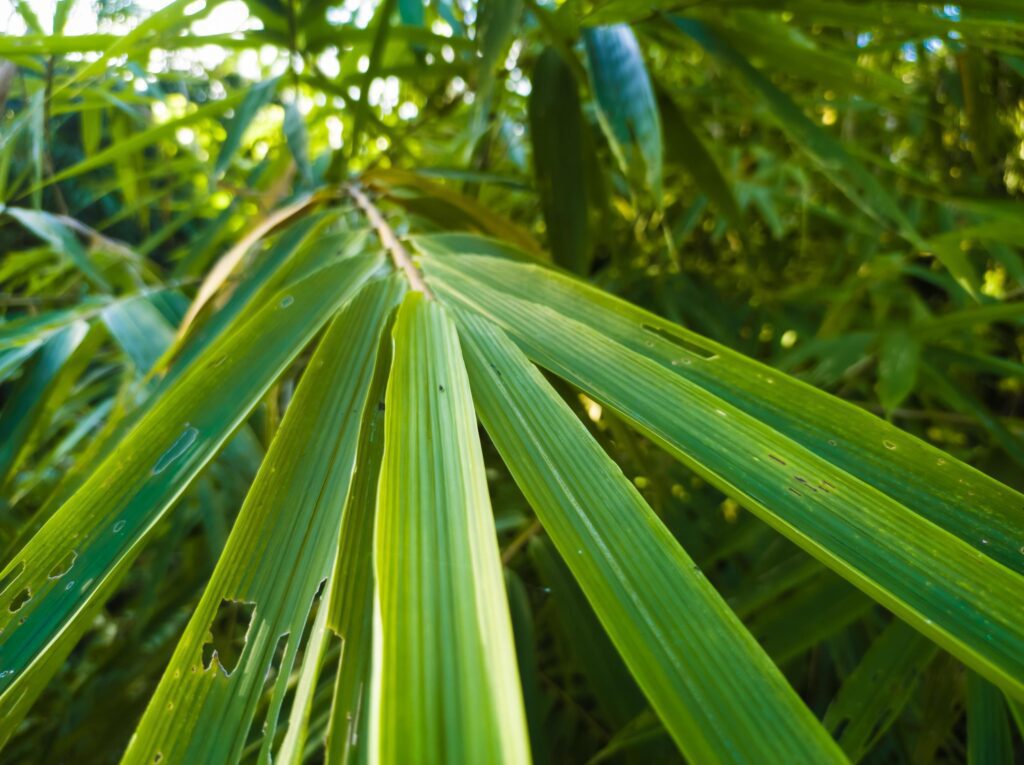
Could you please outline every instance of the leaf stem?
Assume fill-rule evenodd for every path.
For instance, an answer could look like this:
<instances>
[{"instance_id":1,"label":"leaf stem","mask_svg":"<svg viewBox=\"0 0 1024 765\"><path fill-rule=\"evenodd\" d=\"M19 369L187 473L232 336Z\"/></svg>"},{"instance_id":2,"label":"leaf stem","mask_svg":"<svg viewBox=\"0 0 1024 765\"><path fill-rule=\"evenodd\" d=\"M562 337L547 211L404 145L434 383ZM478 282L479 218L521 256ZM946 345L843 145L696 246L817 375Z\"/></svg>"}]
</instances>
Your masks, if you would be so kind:
<instances>
[{"instance_id":1,"label":"leaf stem","mask_svg":"<svg viewBox=\"0 0 1024 765\"><path fill-rule=\"evenodd\" d=\"M425 282L421 273L413 262L411 257L379 210L356 184L351 184L345 187L347 192L363 212L375 230L383 246L388 252L397 268L404 272L412 289L421 292L428 299L433 299L434 295Z\"/></svg>"}]
</instances>

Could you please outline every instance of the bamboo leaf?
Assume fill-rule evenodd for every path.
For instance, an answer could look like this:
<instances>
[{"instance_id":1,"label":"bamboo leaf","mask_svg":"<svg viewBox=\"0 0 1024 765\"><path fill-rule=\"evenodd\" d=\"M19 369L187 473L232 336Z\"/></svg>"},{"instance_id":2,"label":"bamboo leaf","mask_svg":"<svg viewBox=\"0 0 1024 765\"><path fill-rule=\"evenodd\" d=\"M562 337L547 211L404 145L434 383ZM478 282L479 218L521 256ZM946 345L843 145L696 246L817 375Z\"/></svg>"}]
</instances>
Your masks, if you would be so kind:
<instances>
[{"instance_id":1,"label":"bamboo leaf","mask_svg":"<svg viewBox=\"0 0 1024 765\"><path fill-rule=\"evenodd\" d=\"M310 188L314 182L313 173L309 155L309 141L304 119L294 99L285 102L285 115L283 127L289 149L298 170L300 179L299 188L306 189Z\"/></svg>"},{"instance_id":2,"label":"bamboo leaf","mask_svg":"<svg viewBox=\"0 0 1024 765\"><path fill-rule=\"evenodd\" d=\"M439 762L528 763L529 749L510 622L470 390L454 325L440 305L423 301L421 293L410 293L401 307L393 330L394 355L385 408L385 443L377 504L375 569L377 582L370 720L370 761L382 763Z\"/></svg>"},{"instance_id":3,"label":"bamboo leaf","mask_svg":"<svg viewBox=\"0 0 1024 765\"><path fill-rule=\"evenodd\" d=\"M898 619L893 621L873 642L853 672L848 676L824 716L824 724L835 736L843 750L854 763L860 761L897 719L916 689L919 678L936 654L936 646Z\"/></svg>"},{"instance_id":4,"label":"bamboo leaf","mask_svg":"<svg viewBox=\"0 0 1024 765\"><path fill-rule=\"evenodd\" d=\"M205 277L179 327L176 343L172 348L176 348L203 307L216 293L235 270L252 247L277 227L292 219L320 200L319 195L311 194L302 197L288 205L275 211L261 220L229 250L221 257Z\"/></svg>"},{"instance_id":5,"label":"bamboo leaf","mask_svg":"<svg viewBox=\"0 0 1024 765\"><path fill-rule=\"evenodd\" d=\"M342 647L329 716L326 759L330 765L367 762L369 747L368 713L372 658L375 585L374 572L374 532L376 516L376 502L384 444L384 420L386 385L392 362L390 330L380 352L377 375L373 382L360 433L356 471L343 517L328 609L330 630L342 640Z\"/></svg>"},{"instance_id":6,"label":"bamboo leaf","mask_svg":"<svg viewBox=\"0 0 1024 765\"><path fill-rule=\"evenodd\" d=\"M889 411L899 406L913 390L917 381L921 354L921 345L909 331L899 329L887 333L883 336L879 352L878 365L878 380L877 389L880 401L885 409Z\"/></svg>"},{"instance_id":7,"label":"bamboo leaf","mask_svg":"<svg viewBox=\"0 0 1024 765\"><path fill-rule=\"evenodd\" d=\"M742 214L732 189L718 164L694 129L690 124L691 116L683 112L678 102L667 95L658 100L665 127L666 158L676 158L692 176L698 187L714 203L718 210L735 228L739 229L742 223Z\"/></svg>"},{"instance_id":8,"label":"bamboo leaf","mask_svg":"<svg viewBox=\"0 0 1024 765\"><path fill-rule=\"evenodd\" d=\"M1024 554L1020 549L1019 529L1024 521L1024 498L1020 493L865 411L708 339L576 279L538 266L514 264L495 257L446 257L440 253L424 260L426 274L445 279L458 273L495 292L484 290L478 294L506 310L521 302L506 303L508 297L541 305L587 326L630 351L657 363L662 369L695 384L763 422L835 466L868 483L1015 572L1024 574ZM999 311L987 314L984 307L962 312L963 325L1021 314L1022 304L994 305ZM511 334L516 341L537 321L530 321Z\"/></svg>"},{"instance_id":9,"label":"bamboo leaf","mask_svg":"<svg viewBox=\"0 0 1024 765\"><path fill-rule=\"evenodd\" d=\"M111 285L97 269L91 260L88 252L78 239L74 231L57 216L43 211L0 206L0 210L14 218L26 228L51 245L55 251L71 260L93 284L105 291L110 291Z\"/></svg>"},{"instance_id":10,"label":"bamboo leaf","mask_svg":"<svg viewBox=\"0 0 1024 765\"><path fill-rule=\"evenodd\" d=\"M836 186L853 202L878 221L890 226L921 252L933 252L962 287L973 296L977 296L978 278L964 253L957 248L933 248L925 241L897 202L874 175L846 150L841 142L809 119L795 103L733 48L707 24L696 20L673 17L672 23L739 75L749 87L759 95L793 143L812 158Z\"/></svg>"},{"instance_id":11,"label":"bamboo leaf","mask_svg":"<svg viewBox=\"0 0 1024 765\"><path fill-rule=\"evenodd\" d=\"M545 282L559 277L533 278L531 300L512 297L460 274L468 265L495 259L462 257L431 260L432 288L448 301L483 312L511 334L533 360L554 372L621 415L651 439L855 585L1014 696L1024 697L1024 609L1020 608L1024 577L985 554L991 540L975 535L981 526L998 527L991 513L980 511L981 495L1016 498L1011 506L997 505L1007 522L1009 539L1014 539L1024 507L1019 494L958 464L918 465L914 489L887 495L885 482L876 485L820 453L840 455L852 441L855 458L865 433L858 433L841 448L834 436L809 448L770 421L764 420L683 371L701 365L713 374L723 366L704 340L692 343L669 324L633 324L633 335L645 349L654 349L660 333L667 335L664 363L599 331L612 317L589 321L579 302L572 319L542 303ZM961 539L918 514L948 470L964 477L947 501L970 542ZM803 423L813 411L845 410L845 406L788 383ZM920 460L929 449L907 435L898 441L885 439L876 447L881 454L907 449ZM781 375L761 373L760 388L774 385ZM1019 545L1014 542L1014 565L1021 568ZM501 264L508 268L528 270L529 266ZM891 483L898 483L888 463Z\"/></svg>"},{"instance_id":12,"label":"bamboo leaf","mask_svg":"<svg viewBox=\"0 0 1024 765\"><path fill-rule=\"evenodd\" d=\"M367 285L334 320L314 354L251 489L210 582L141 721L125 757L125 762L150 763L159 758L174 762L234 762L244 746L268 672L288 678L317 589L329 577L337 550L342 508L350 485L363 410L374 371L382 328L403 287L394 277ZM221 634L214 628L218 610L231 601L253 605L242 649L233 666L228 666ZM274 689L265 723L262 759L266 762L283 696L282 688ZM281 640L287 644L279 666L271 666Z\"/></svg>"},{"instance_id":13,"label":"bamboo leaf","mask_svg":"<svg viewBox=\"0 0 1024 765\"><path fill-rule=\"evenodd\" d=\"M649 190L660 207L662 188L662 139L660 118L649 76L635 35L628 25L621 24L616 26L587 28L583 35L593 90L597 104L599 119L616 157L625 174L633 179L644 179Z\"/></svg>"},{"instance_id":14,"label":"bamboo leaf","mask_svg":"<svg viewBox=\"0 0 1024 765\"><path fill-rule=\"evenodd\" d=\"M969 673L967 684L967 765L1011 765L1014 761L1014 751L1006 705L1002 695L998 689L974 673Z\"/></svg>"},{"instance_id":15,"label":"bamboo leaf","mask_svg":"<svg viewBox=\"0 0 1024 765\"><path fill-rule=\"evenodd\" d=\"M776 668L634 488L522 352L500 330L477 318L459 316L466 343L468 368L480 415L493 441L641 687L684 755L695 762L739 762L769 759L781 762L843 762L842 754Z\"/></svg>"},{"instance_id":16,"label":"bamboo leaf","mask_svg":"<svg viewBox=\"0 0 1024 765\"><path fill-rule=\"evenodd\" d=\"M3 593L19 606L0 610L0 626L5 638L0 650L0 739L8 739L27 708L62 662L139 551L148 532L229 436L280 373L322 325L380 263L376 257L345 260L326 272L290 286L249 320L214 344L150 406L125 438L103 460L99 466L2 571L7 586ZM73 551L74 565L58 577L50 577L55 568Z\"/></svg>"},{"instance_id":17,"label":"bamboo leaf","mask_svg":"<svg viewBox=\"0 0 1024 765\"><path fill-rule=\"evenodd\" d=\"M7 394L0 415L0 489L4 488L11 474L25 454L34 430L40 421L49 402L59 397L58 390L71 384L74 376L66 366L86 338L89 328L85 322L77 321L54 335L39 348L20 379ZM84 366L84 358L77 366Z\"/></svg>"},{"instance_id":18,"label":"bamboo leaf","mask_svg":"<svg viewBox=\"0 0 1024 765\"><path fill-rule=\"evenodd\" d=\"M588 215L586 174L583 153L585 125L580 105L577 84L571 70L555 49L548 47L538 58L534 68L529 105L530 130L536 183L542 206L550 248L556 263L577 273L586 274L589 270L592 253Z\"/></svg>"},{"instance_id":19,"label":"bamboo leaf","mask_svg":"<svg viewBox=\"0 0 1024 765\"><path fill-rule=\"evenodd\" d=\"M258 112L273 99L280 80L279 76L261 81L249 88L235 112L225 125L226 137L220 148L213 171L213 178L221 177L239 149L245 132Z\"/></svg>"}]
</instances>

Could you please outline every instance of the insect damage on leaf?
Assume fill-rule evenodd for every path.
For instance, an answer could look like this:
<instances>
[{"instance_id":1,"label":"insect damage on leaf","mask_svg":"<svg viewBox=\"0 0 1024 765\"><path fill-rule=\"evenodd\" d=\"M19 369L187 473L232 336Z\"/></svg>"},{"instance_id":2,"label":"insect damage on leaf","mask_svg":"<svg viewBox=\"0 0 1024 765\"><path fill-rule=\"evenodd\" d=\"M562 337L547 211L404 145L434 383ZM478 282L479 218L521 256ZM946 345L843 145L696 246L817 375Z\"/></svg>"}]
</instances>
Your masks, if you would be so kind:
<instances>
[{"instance_id":1,"label":"insect damage on leaf","mask_svg":"<svg viewBox=\"0 0 1024 765\"><path fill-rule=\"evenodd\" d=\"M210 628L209 639L202 645L202 657L204 670L209 670L215 662L226 676L230 676L236 667L244 649L248 635L248 631L255 613L256 603L229 599L222 599Z\"/></svg>"}]
</instances>

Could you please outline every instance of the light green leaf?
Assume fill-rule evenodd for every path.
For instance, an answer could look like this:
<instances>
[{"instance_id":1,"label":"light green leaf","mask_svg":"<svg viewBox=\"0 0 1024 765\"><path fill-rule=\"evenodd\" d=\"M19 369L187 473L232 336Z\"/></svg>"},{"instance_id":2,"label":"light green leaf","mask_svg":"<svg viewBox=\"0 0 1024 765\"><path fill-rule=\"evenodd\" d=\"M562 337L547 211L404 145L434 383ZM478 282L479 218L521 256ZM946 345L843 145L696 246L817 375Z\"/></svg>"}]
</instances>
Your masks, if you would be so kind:
<instances>
[{"instance_id":1,"label":"light green leaf","mask_svg":"<svg viewBox=\"0 0 1024 765\"><path fill-rule=\"evenodd\" d=\"M495 258L460 256L456 259L435 257L424 260L428 276L433 269L457 266L460 273L507 296L544 305L595 330L748 413L843 470L859 478L1013 570L1024 575L1024 554L1020 549L1019 529L1024 521L1024 495L858 407L826 393L572 277L535 266L514 264ZM1024 303L993 306L1004 312L989 314L981 307L962 312L964 326L999 316L1020 315ZM964 511L964 489L972 491L969 513Z\"/></svg>"},{"instance_id":2,"label":"light green leaf","mask_svg":"<svg viewBox=\"0 0 1024 765\"><path fill-rule=\"evenodd\" d=\"M312 358L244 504L210 582L148 706L123 761L151 764L157 756L170 762L235 762L243 749L268 673L286 681L300 646L303 631L319 585L329 577L337 550L341 517L355 462L359 431L384 323L403 291L395 277L368 284L334 320ZM231 602L252 605L242 651L228 663L230 636L217 631L217 614ZM284 689L280 679L272 694L265 725L262 761L267 761ZM279 666L271 666L280 640L287 641Z\"/></svg>"},{"instance_id":3,"label":"light green leaf","mask_svg":"<svg viewBox=\"0 0 1024 765\"><path fill-rule=\"evenodd\" d=\"M423 300L421 293L409 293L399 312L393 332L394 356L386 397L385 443L378 494L374 566L378 585L375 613L373 678L370 715L371 763L528 763L529 751L511 627L472 400L454 324L440 305Z\"/></svg>"},{"instance_id":4,"label":"light green leaf","mask_svg":"<svg viewBox=\"0 0 1024 765\"><path fill-rule=\"evenodd\" d=\"M102 310L101 316L105 325L131 359L137 370L142 374L149 373L173 339L174 333L167 321L147 296L133 300L119 300Z\"/></svg>"},{"instance_id":5,"label":"light green leaf","mask_svg":"<svg viewBox=\"0 0 1024 765\"><path fill-rule=\"evenodd\" d=\"M33 210L11 207L0 207L0 210L14 218L27 229L50 244L56 252L72 261L94 285L105 291L110 291L110 284L97 269L91 260L88 252L78 239L76 234L59 216L39 210Z\"/></svg>"},{"instance_id":6,"label":"light green leaf","mask_svg":"<svg viewBox=\"0 0 1024 765\"><path fill-rule=\"evenodd\" d=\"M627 419L635 427L831 568L1013 695L1024 696L1024 577L996 561L1024 569L1018 534L1024 501L1018 493L947 457L865 413L789 379L634 308L608 309L619 301L595 294L574 302L571 316L553 309L552 292L573 282L567 277L536 272L536 267L500 262L497 258L432 258L426 265L432 288L448 300L491 316L535 360ZM492 273L506 270L500 288L467 277L468 272ZM897 459L914 465L910 474L893 469ZM513 297L508 291L523 287L530 297ZM753 402L743 394L752 387L756 392ZM839 433L831 429L839 420L846 420ZM1002 550L991 549L997 533ZM962 539L946 530L951 527L962 533ZM745 381L735 385L741 367ZM587 288L570 291L587 296Z\"/></svg>"},{"instance_id":7,"label":"light green leaf","mask_svg":"<svg viewBox=\"0 0 1024 765\"><path fill-rule=\"evenodd\" d=\"M608 633L681 751L693 762L843 762L840 751L759 646L631 484L538 371L505 334L482 319L460 315L471 381L482 421L517 482L589 600Z\"/></svg>"},{"instance_id":8,"label":"light green leaf","mask_svg":"<svg viewBox=\"0 0 1024 765\"><path fill-rule=\"evenodd\" d=\"M377 493L384 445L384 419L386 386L391 366L391 339L389 335L382 344L375 377L361 428L356 469L343 517L328 609L328 627L343 643L333 692L327 740L326 760L331 765L367 762L369 747L368 711L373 646L374 594L374 535Z\"/></svg>"},{"instance_id":9,"label":"light green leaf","mask_svg":"<svg viewBox=\"0 0 1024 765\"><path fill-rule=\"evenodd\" d=\"M0 609L0 628L5 636L0 655L0 740L9 737L27 708L90 623L93 616L139 552L147 534L260 399L268 387L337 308L380 265L378 257L349 259L288 288L235 330L214 343L148 409L123 440L2 571L7 584L3 594L21 607ZM59 576L52 574L73 553L73 565Z\"/></svg>"}]
</instances>

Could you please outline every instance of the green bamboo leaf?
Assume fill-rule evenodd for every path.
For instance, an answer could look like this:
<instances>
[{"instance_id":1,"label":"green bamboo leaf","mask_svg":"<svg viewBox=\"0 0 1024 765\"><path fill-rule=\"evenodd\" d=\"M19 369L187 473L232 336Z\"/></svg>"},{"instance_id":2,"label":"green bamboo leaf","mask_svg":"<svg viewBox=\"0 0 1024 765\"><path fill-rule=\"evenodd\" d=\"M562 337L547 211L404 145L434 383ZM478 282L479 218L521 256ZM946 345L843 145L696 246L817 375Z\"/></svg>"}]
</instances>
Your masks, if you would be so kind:
<instances>
[{"instance_id":1,"label":"green bamboo leaf","mask_svg":"<svg viewBox=\"0 0 1024 765\"><path fill-rule=\"evenodd\" d=\"M533 765L540 765L548 761L547 736L544 729L544 719L547 709L541 692L536 639L537 633L526 587L520 577L510 568L505 567L506 583L513 626L518 665L528 726Z\"/></svg>"},{"instance_id":2,"label":"green bamboo leaf","mask_svg":"<svg viewBox=\"0 0 1024 765\"><path fill-rule=\"evenodd\" d=\"M528 550L529 558L550 595L552 618L556 621L557 637L564 645L565 654L574 659L573 664L584 677L600 711L611 725L618 727L629 722L645 707L644 698L625 665L570 571L548 540L535 537L529 541Z\"/></svg>"},{"instance_id":3,"label":"green bamboo leaf","mask_svg":"<svg viewBox=\"0 0 1024 765\"><path fill-rule=\"evenodd\" d=\"M17 608L0 609L0 627L5 637L0 653L0 739L8 739L23 714L89 624L93 616L139 552L147 534L260 399L268 387L337 308L380 264L379 258L365 257L346 260L285 290L235 330L212 344L150 407L121 442L3 570L4 594ZM73 566L60 569L72 555Z\"/></svg>"},{"instance_id":4,"label":"green bamboo leaf","mask_svg":"<svg viewBox=\"0 0 1024 765\"><path fill-rule=\"evenodd\" d=\"M100 315L107 328L128 355L139 372L145 374L151 370L173 340L174 333L172 328L150 299L141 296L138 300L118 300L102 310Z\"/></svg>"},{"instance_id":5,"label":"green bamboo leaf","mask_svg":"<svg viewBox=\"0 0 1024 765\"><path fill-rule=\"evenodd\" d=\"M698 186L734 228L741 229L742 215L733 190L718 164L694 129L690 124L691 116L685 113L677 101L666 93L658 100L665 128L666 159L675 159L686 168Z\"/></svg>"},{"instance_id":6,"label":"green bamboo leaf","mask_svg":"<svg viewBox=\"0 0 1024 765\"><path fill-rule=\"evenodd\" d=\"M604 748L588 761L586 765L597 765L609 761L615 761L623 754L634 748L648 743L666 735L665 729L656 715L650 709L646 709L627 725L622 727L612 738Z\"/></svg>"},{"instance_id":7,"label":"green bamboo leaf","mask_svg":"<svg viewBox=\"0 0 1024 765\"><path fill-rule=\"evenodd\" d=\"M469 159L493 117L494 90L496 79L496 70L504 61L516 32L516 23L522 9L522 0L480 0L477 4L477 27L476 38L478 59L476 63L477 78L473 114L469 127L469 139L467 143Z\"/></svg>"},{"instance_id":8,"label":"green bamboo leaf","mask_svg":"<svg viewBox=\"0 0 1024 765\"><path fill-rule=\"evenodd\" d=\"M823 641L836 635L864 616L873 606L873 601L836 574L825 570L770 606L759 610L745 618L745 622L769 656L778 664L784 667Z\"/></svg>"},{"instance_id":9,"label":"green bamboo leaf","mask_svg":"<svg viewBox=\"0 0 1024 765\"><path fill-rule=\"evenodd\" d=\"M401 295L402 285L394 277L367 285L334 320L314 354L242 508L214 574L137 729L124 762L152 763L156 758L174 762L234 762L244 747L268 673L287 680L301 643L303 631L319 585L328 579L337 553L341 514L352 476L363 409L366 404L384 322ZM230 603L250 604L251 614L240 653L228 663L231 636L217 630L217 614ZM279 682L273 692L265 725L261 759L267 762L284 688ZM272 666L280 640L287 641L279 666Z\"/></svg>"},{"instance_id":10,"label":"green bamboo leaf","mask_svg":"<svg viewBox=\"0 0 1024 765\"><path fill-rule=\"evenodd\" d=\"M1024 697L1024 611L1021 607L1024 561L1018 540L1024 497L946 456L865 413L850 415L848 406L687 332L632 307L614 313L597 305L618 303L607 296L575 301L571 317L550 307L549 294L573 280L493 258L434 258L425 264L434 289L448 300L484 313L509 332L533 360L581 388L814 556L1014 696ZM500 289L466 277L466 272L496 268L526 275L528 299L507 294L516 278L507 272ZM743 366L746 380L726 395L723 384ZM754 387L757 408L736 394ZM989 529L1002 540L1000 552L991 549ZM907 474L893 469L896 459L914 466ZM845 420L844 433L828 431L837 420ZM952 477L950 494L938 494ZM788 402L775 401L778 393L789 396ZM792 422L778 416L792 410ZM949 533L950 526L962 533L962 538Z\"/></svg>"},{"instance_id":11,"label":"green bamboo leaf","mask_svg":"<svg viewBox=\"0 0 1024 765\"><path fill-rule=\"evenodd\" d=\"M750 635L639 494L540 373L504 333L480 318L460 315L470 376L481 419L497 448L639 684L682 752L694 762L844 762L838 748Z\"/></svg>"},{"instance_id":12,"label":"green bamboo leaf","mask_svg":"<svg viewBox=\"0 0 1024 765\"><path fill-rule=\"evenodd\" d=\"M299 174L299 188L306 189L311 188L314 182L312 169L309 154L309 143L305 120L293 98L285 103L285 116L283 126L287 144L294 160Z\"/></svg>"},{"instance_id":13,"label":"green bamboo leaf","mask_svg":"<svg viewBox=\"0 0 1024 765\"><path fill-rule=\"evenodd\" d=\"M762 421L843 470L854 475L1018 573L1024 574L1024 555L1020 548L1019 530L1024 520L1024 498L1020 493L865 411L686 329L576 279L538 267L508 263L499 259L458 256L458 268L467 276L507 295L545 305L594 329ZM974 323L1021 313L1023 303L993 306L1003 312L987 313L985 307L963 312L960 323L969 326ZM436 257L424 261L429 275L432 268L456 262ZM972 491L970 510L965 512L964 487Z\"/></svg>"},{"instance_id":14,"label":"green bamboo leaf","mask_svg":"<svg viewBox=\"0 0 1024 765\"><path fill-rule=\"evenodd\" d=\"M410 293L401 307L393 330L394 356L386 397L385 444L378 496L374 563L378 587L375 612L374 663L370 716L370 761L381 763L528 763L529 751L511 627L470 390L454 324L439 304L424 301L421 293Z\"/></svg>"},{"instance_id":15,"label":"green bamboo leaf","mask_svg":"<svg viewBox=\"0 0 1024 765\"><path fill-rule=\"evenodd\" d=\"M386 386L391 365L390 331L378 358L378 373L374 380L360 433L359 456L349 498L343 517L338 553L333 574L328 621L329 629L342 640L342 650L333 691L327 736L326 761L331 765L344 765L367 762L369 747L368 709L373 645L374 594L374 537L377 492L384 446L384 419Z\"/></svg>"},{"instance_id":16,"label":"green bamboo leaf","mask_svg":"<svg viewBox=\"0 0 1024 765\"><path fill-rule=\"evenodd\" d=\"M424 0L398 0L399 13L402 24L417 27L423 27L425 23L425 11Z\"/></svg>"},{"instance_id":17,"label":"green bamboo leaf","mask_svg":"<svg viewBox=\"0 0 1024 765\"><path fill-rule=\"evenodd\" d=\"M89 328L85 322L77 321L54 335L38 349L20 378L7 393L0 415L0 489L4 488L11 474L25 455L34 431L40 421L49 402L61 398L59 391L70 385L76 374L66 367L87 336ZM79 372L84 363L83 358L77 366Z\"/></svg>"},{"instance_id":18,"label":"green bamboo leaf","mask_svg":"<svg viewBox=\"0 0 1024 765\"><path fill-rule=\"evenodd\" d=\"M8 321L0 321L0 350L8 350L34 348L58 332L82 320L88 320L113 301L107 296L85 297L70 307L34 314L27 314Z\"/></svg>"},{"instance_id":19,"label":"green bamboo leaf","mask_svg":"<svg viewBox=\"0 0 1024 765\"><path fill-rule=\"evenodd\" d=\"M586 274L589 270L592 254L587 201L588 197L583 134L587 129L580 106L577 82L571 70L555 49L548 47L538 57L531 79L532 88L529 100L529 116L535 178L544 216L549 245L556 263L577 273Z\"/></svg>"},{"instance_id":20,"label":"green bamboo leaf","mask_svg":"<svg viewBox=\"0 0 1024 765\"><path fill-rule=\"evenodd\" d=\"M921 355L921 346L918 340L906 329L897 329L885 333L881 340L878 358L878 375L877 392L882 405L888 412L899 406L914 389L917 381Z\"/></svg>"},{"instance_id":21,"label":"green bamboo leaf","mask_svg":"<svg viewBox=\"0 0 1024 765\"><path fill-rule=\"evenodd\" d=\"M213 171L213 178L221 177L240 148L245 132L258 112L274 98L281 77L274 77L255 84L247 90L244 97L232 116L225 125L226 137L220 148Z\"/></svg>"},{"instance_id":22,"label":"green bamboo leaf","mask_svg":"<svg viewBox=\"0 0 1024 765\"><path fill-rule=\"evenodd\" d=\"M42 211L0 206L0 211L9 215L37 236L50 244L56 252L70 260L96 287L108 292L112 286L97 269L91 260L88 252L78 239L76 233L58 216Z\"/></svg>"},{"instance_id":23,"label":"green bamboo leaf","mask_svg":"<svg viewBox=\"0 0 1024 765\"><path fill-rule=\"evenodd\" d=\"M792 142L818 164L827 177L854 203L879 222L891 227L921 252L933 252L962 287L973 296L977 296L978 278L964 253L957 248L933 248L925 241L896 200L870 171L845 149L841 141L810 120L799 106L754 67L707 24L696 20L673 17L672 23L740 76L747 85L759 95Z\"/></svg>"},{"instance_id":24,"label":"green bamboo leaf","mask_svg":"<svg viewBox=\"0 0 1024 765\"><path fill-rule=\"evenodd\" d=\"M245 95L244 91L229 95L223 99L210 101L181 117L161 123L140 132L133 129L130 135L95 154L86 157L81 161L48 178L43 186L77 177L82 174L110 164L125 160L132 154L159 141L172 138L179 129L191 126L204 120L215 118L227 111L239 106Z\"/></svg>"},{"instance_id":25,"label":"green bamboo leaf","mask_svg":"<svg viewBox=\"0 0 1024 765\"><path fill-rule=\"evenodd\" d=\"M1011 765L1015 762L1014 749L1006 706L1002 695L998 689L973 672L968 674L967 689L967 765Z\"/></svg>"},{"instance_id":26,"label":"green bamboo leaf","mask_svg":"<svg viewBox=\"0 0 1024 765\"><path fill-rule=\"evenodd\" d=\"M898 619L893 621L873 642L855 669L843 683L837 695L829 706L824 718L824 726L833 733L843 750L854 763L860 761L895 722L915 691L921 675L936 655L936 646Z\"/></svg>"},{"instance_id":27,"label":"green bamboo leaf","mask_svg":"<svg viewBox=\"0 0 1024 765\"><path fill-rule=\"evenodd\" d=\"M650 79L635 34L627 24L605 27L595 27L584 30L583 36L594 95L597 103L599 119L620 166L631 179L643 179L656 202L660 205L662 189L662 132L659 114Z\"/></svg>"}]
</instances>

